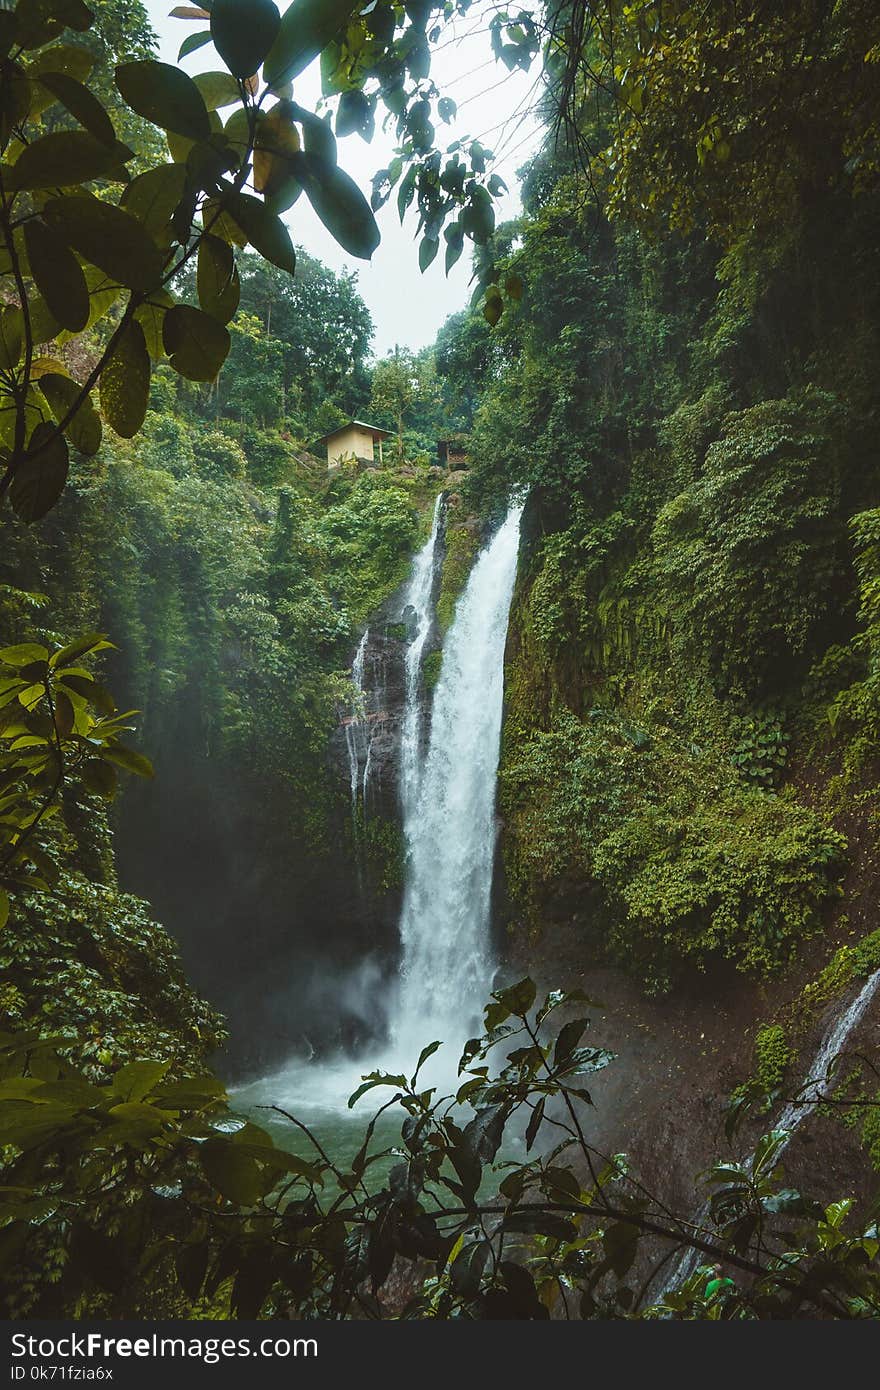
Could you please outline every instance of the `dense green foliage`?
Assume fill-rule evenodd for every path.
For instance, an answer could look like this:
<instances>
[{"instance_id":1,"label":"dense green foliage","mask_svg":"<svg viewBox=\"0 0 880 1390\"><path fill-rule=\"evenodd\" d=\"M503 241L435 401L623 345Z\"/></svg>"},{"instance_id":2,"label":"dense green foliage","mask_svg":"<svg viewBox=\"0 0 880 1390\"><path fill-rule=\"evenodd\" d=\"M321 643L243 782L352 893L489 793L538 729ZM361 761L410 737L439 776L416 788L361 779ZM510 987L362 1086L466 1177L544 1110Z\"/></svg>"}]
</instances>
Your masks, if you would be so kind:
<instances>
[{"instance_id":1,"label":"dense green foliage","mask_svg":"<svg viewBox=\"0 0 880 1390\"><path fill-rule=\"evenodd\" d=\"M515 839L507 852L512 884L530 906L532 923L539 926L548 894L567 893L559 911L577 901L577 884L590 883L595 891L576 904L577 920L590 945L607 949L618 961L641 973L652 990L663 989L686 962L703 963L714 954L733 960L743 969L765 969L791 959L801 942L820 926L819 908L830 895L845 841L813 812L797 805L793 798L745 785L730 761L718 763L718 744L697 748L659 720L649 730L632 727L598 706L584 724L567 711L556 714L551 729L517 745L504 761L502 804L513 811Z\"/></svg>"},{"instance_id":2,"label":"dense green foliage","mask_svg":"<svg viewBox=\"0 0 880 1390\"><path fill-rule=\"evenodd\" d=\"M162 395L162 378L138 440L107 443L93 460L82 462L60 505L39 531L4 524L1 577L51 594L52 610L25 615L19 603L2 618L10 641L22 626L41 639L44 624L111 629L120 649L102 654L113 687L143 710L140 726L158 773L155 783L125 797L117 817L127 881L150 896L187 947L190 961L201 952L200 923L223 948L202 958L202 986L227 1001L249 969L260 967L239 924L252 907L252 885L259 882L268 952L285 948L293 957L320 941L324 923L307 904L320 899L340 838L351 834L345 787L328 762L327 742L351 696L347 670L360 626L404 577L440 482L426 469L337 473L329 482L325 468L280 433L223 417L205 421L203 399ZM387 833L371 825L377 860L385 865ZM149 868L153 855L165 864L160 880ZM202 883L195 913L194 880Z\"/></svg>"},{"instance_id":3,"label":"dense green foliage","mask_svg":"<svg viewBox=\"0 0 880 1390\"><path fill-rule=\"evenodd\" d=\"M614 1061L607 1049L581 1044L590 1019L575 1013L587 1000L555 990L536 1008L536 986L528 979L494 995L485 1012L485 1033L466 1044L452 1095L424 1085L422 1068L441 1044L425 1046L411 1076L372 1072L348 1102L380 1088L391 1093L381 1110L403 1111L401 1142L391 1153L375 1139L377 1114L349 1168L341 1168L296 1117L296 1149L278 1148L267 1130L228 1111L223 1090L211 1076L171 1079L168 1062L136 1061L118 1069L109 1084L95 1084L69 1063L64 1038L0 1037L0 1115L16 1153L7 1166L5 1250L19 1262L16 1280L0 1278L3 1310L44 1316L77 1308L118 1316L167 1316L183 1308L234 1316L491 1318L546 1319L552 1316L740 1319L808 1316L869 1317L878 1314L877 1224L860 1224L847 1201L825 1205L779 1182L784 1130L762 1136L749 1163L721 1162L707 1175L713 1229L679 1220L628 1173L623 1155L608 1158L591 1146L582 1126L586 1079ZM688 1247L704 1261L655 1295L638 1262L651 1249L663 1262ZM402 1298L388 1286L393 1272L408 1260L433 1270ZM505 1163L500 1156L506 1132L525 1124L525 1157ZM481 1195L485 1176L502 1171L497 1194ZM394 1157L386 1183L374 1181L374 1171ZM722 1258L735 1278L713 1279ZM489 1073L498 1051L506 1054L496 1077ZM552 1124L553 1147L540 1142Z\"/></svg>"},{"instance_id":4,"label":"dense green foliage","mask_svg":"<svg viewBox=\"0 0 880 1390\"><path fill-rule=\"evenodd\" d=\"M463 161L460 140L452 145L442 187L432 110L451 115L430 78L432 40L469 8L470 0L404 9L382 0L365 16L351 3L292 5L282 18L272 0L243 0L210 13L210 28L181 45L182 55L211 44L225 67L195 76L150 56L152 34L139 5L132 26L114 5L103 5L100 20L79 0L23 0L4 13L0 47L4 96L0 116L0 492L26 524L38 521L56 505L68 478L71 447L91 457L99 448L104 420L124 439L136 436L144 423L154 363L165 363L186 382L216 382L233 342L261 336L247 314L229 331L243 295L238 250L249 245L271 268L292 276L298 257L282 215L304 194L323 223L349 255L369 260L381 240L374 212L403 174L401 212L417 196L425 237L435 239L448 221L461 255L465 238L484 245L494 229L493 199L504 188L477 142ZM313 267L295 295L284 295L270 273L251 267L249 291L266 308L265 339L270 339L270 306L277 300L281 312L275 340L261 344L257 381L235 379L229 404L240 413L250 399L258 422L268 423L289 409L313 413L325 388L352 375L368 344L369 323L365 314L341 354L338 349L357 303L350 281L334 282ZM371 139L380 98L396 124L402 152L374 181L373 208L338 161L337 135ZM293 79L321 55L324 96L337 98L335 123L293 101ZM39 352L44 343L59 347L101 322L98 350L73 361ZM114 116L129 137L157 127L132 147L118 139ZM182 18L199 18L198 7L188 7ZM271 389L280 372L281 398ZM91 395L100 390L100 415ZM84 44L62 41L85 34ZM94 86L83 85L96 67Z\"/></svg>"},{"instance_id":5,"label":"dense green foliage","mask_svg":"<svg viewBox=\"0 0 880 1390\"><path fill-rule=\"evenodd\" d=\"M17 900L15 915L4 935L0 957L3 1028L44 1035L62 1034L75 1040L75 1055L90 1076L105 1078L124 1064L146 1055L162 1057L178 1069L203 1065L226 1036L220 1016L193 993L181 971L176 947L166 932L150 917L148 905L111 885L98 884L82 874L67 873L51 895L33 893Z\"/></svg>"},{"instance_id":6,"label":"dense green foliage","mask_svg":"<svg viewBox=\"0 0 880 1390\"><path fill-rule=\"evenodd\" d=\"M517 914L536 932L547 919L574 919L586 942L637 969L653 990L720 956L761 971L783 964L830 916L847 847L831 816L841 802L804 802L799 785L807 759L826 781L839 748L851 799L874 780L878 757L873 670L876 475L872 465L878 359L875 108L857 99L875 55L876 23L859 6L837 7L827 27L813 25L820 7L805 3L784 14L763 5L744 17L728 4L697 20L688 5L615 7L614 54L599 9L593 12L597 71L625 72L616 112L605 98L579 111L578 135L591 155L592 198L585 200L576 162L547 154L528 170L524 219L487 249L499 281L512 270L526 285L484 348L480 314L450 324L456 352L483 387L473 432L470 496L487 505L514 484L529 484L525 556L514 610L501 784L505 856ZM796 82L785 67L792 49L807 55ZM687 145L697 103L704 133ZM559 98L572 100L581 74Z\"/></svg>"},{"instance_id":7,"label":"dense green foliage","mask_svg":"<svg viewBox=\"0 0 880 1390\"><path fill-rule=\"evenodd\" d=\"M482 1037L467 1044L454 1095L442 1095L413 1076L371 1075L357 1094L386 1085L407 1115L393 1155L370 1126L349 1171L299 1127L282 1150L262 1127L230 1112L221 1082L198 1072L225 1034L221 1018L188 987L170 937L117 881L108 809L120 769L151 779L111 810L127 862L162 864L156 896L195 880L203 972L243 978L271 932L273 969L356 949L340 925L359 852L370 855L376 897L398 889L403 868L399 828L348 803L327 748L353 698L348 668L356 638L404 578L445 475L430 466L436 439L467 431L472 469L450 499L436 617L443 637L485 527L517 487L529 492L509 643L500 797L511 924L532 940L563 921L582 957L614 959L657 995L697 972L779 974L809 942L824 963L790 1008L756 1030L753 1069L730 1108L727 1140L750 1103L767 1114L790 1083L800 1042L823 1008L880 965L876 935L832 952L846 867L876 852L876 776L880 763L880 503L873 457L880 358L877 122L878 16L867 2L693 6L686 0L557 4L489 22L496 54L510 69L544 61L546 117L567 129L529 167L522 219L497 230L492 203L503 188L480 141L435 146L455 106L429 83L431 47L468 6L294 2L282 18L267 0L210 6L208 37L226 70L190 78L153 60L145 13L105 0L92 17L74 0L0 10L1 493L0 657L0 849L0 1091L3 1179L0 1297L9 1315L779 1318L877 1316L878 1214L783 1187L780 1130L709 1170L709 1219L681 1218L587 1139L585 1078L613 1059L583 1042L582 997L554 992L537 1011L531 980L492 996ZM282 218L302 193L347 252L368 258L379 234L372 214L393 192L418 212L422 266L475 244L476 304L449 320L432 349L368 364L371 322L352 276L335 276L295 248ZM308 441L368 405L398 438L393 467L326 471ZM338 164L336 136L372 134L380 100L395 120L400 152L375 178L372 209ZM818 1080L880 1164L876 1080L866 1059ZM331 119L299 107L288 84L319 54ZM650 1268L688 1248L712 1263L654 1293ZM144 708L138 727L158 771L120 738L132 728L102 682ZM504 1135L525 1139L525 1159L505 1159ZM443 657L431 651L423 675L430 690ZM563 1006L568 1020L550 1037L545 1021ZM272 1028L261 978L260 1029ZM95 630L76 647L60 634Z\"/></svg>"}]
</instances>

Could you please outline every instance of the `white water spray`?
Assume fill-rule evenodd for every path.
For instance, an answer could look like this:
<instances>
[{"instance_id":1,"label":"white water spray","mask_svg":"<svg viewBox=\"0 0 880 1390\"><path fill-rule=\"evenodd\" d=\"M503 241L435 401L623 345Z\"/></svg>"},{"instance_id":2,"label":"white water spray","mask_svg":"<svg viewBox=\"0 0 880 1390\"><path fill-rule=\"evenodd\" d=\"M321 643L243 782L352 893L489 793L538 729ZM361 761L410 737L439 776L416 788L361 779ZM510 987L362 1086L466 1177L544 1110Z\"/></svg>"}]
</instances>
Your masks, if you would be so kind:
<instances>
[{"instance_id":1,"label":"white water spray","mask_svg":"<svg viewBox=\"0 0 880 1390\"><path fill-rule=\"evenodd\" d=\"M441 674L435 690L428 753L406 788L404 825L409 857L401 924L402 976L393 1036L395 1051L404 1057L435 1037L445 1040L450 1055L469 1033L491 983L490 906L496 834L495 799L503 703L504 651L517 562L522 507L517 504L475 562L445 642ZM418 695L417 681L411 698L408 691L407 722Z\"/></svg>"}]
</instances>

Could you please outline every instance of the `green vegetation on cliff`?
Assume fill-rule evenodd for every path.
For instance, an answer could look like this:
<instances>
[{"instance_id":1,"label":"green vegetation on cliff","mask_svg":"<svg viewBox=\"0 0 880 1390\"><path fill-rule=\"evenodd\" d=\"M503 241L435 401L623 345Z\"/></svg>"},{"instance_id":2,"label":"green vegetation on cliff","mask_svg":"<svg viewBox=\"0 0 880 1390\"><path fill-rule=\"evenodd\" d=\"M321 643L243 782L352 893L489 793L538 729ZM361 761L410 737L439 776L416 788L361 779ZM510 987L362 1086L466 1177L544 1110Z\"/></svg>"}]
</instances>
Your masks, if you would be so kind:
<instances>
[{"instance_id":1,"label":"green vegetation on cliff","mask_svg":"<svg viewBox=\"0 0 880 1390\"><path fill-rule=\"evenodd\" d=\"M832 917L847 856L846 828L833 815L872 796L880 754L874 683L877 484L873 458L880 362L874 125L855 100L828 114L827 75L858 88L873 60L872 25L857 5L838 8L828 34L809 33L806 3L776 20L760 7L737 28L729 5L705 19L698 39L684 15L666 19L663 81L644 67L653 39L632 36L627 83L641 84L645 102L617 129L606 101L579 117L597 196L587 200L574 166L549 153L528 170L525 215L487 250L499 282L514 272L526 285L521 300L507 304L487 357L476 335L476 313L455 331L482 391L473 429L469 496L487 507L513 484L529 486L522 563L512 617L500 795L513 915L537 933L544 921L572 920L588 958L605 953L636 971L653 991L719 958L762 973L783 965ZM677 142L654 162L666 124L692 118L693 93L683 78L691 62L705 63L705 90L717 113L696 160ZM744 79L761 53L765 71L747 115L710 61L712 51L726 51L727 71ZM806 108L785 84L786 44L797 33L812 54Z\"/></svg>"},{"instance_id":2,"label":"green vegetation on cliff","mask_svg":"<svg viewBox=\"0 0 880 1390\"><path fill-rule=\"evenodd\" d=\"M376 921L351 906L356 832L382 891L398 889L406 866L398 828L355 812L328 761L328 740L354 698L348 668L356 636L404 578L444 476L429 465L436 436L469 432L470 473L454 479L437 616L444 633L486 525L517 489L528 492L522 561L512 615L499 798L513 927L566 922L584 958L619 961L656 995L696 971L774 976L812 950L816 976L754 1035L754 1076L736 1098L771 1108L819 1011L878 966L876 934L840 947L848 881L877 853L880 752L880 503L874 459L880 367L878 96L880 16L869 0L721 3L695 11L689 0L556 4L488 19L493 48L508 70L544 63L543 115L557 135L527 169L523 217L496 230L493 203L504 187L479 139L435 146L456 105L429 81L431 51L470 5L293 3L282 18L270 0L209 6L208 35L226 71L191 78L153 62L143 7L101 0L95 21L79 0L22 0L0 11L0 500L0 796L0 1119L3 1123L0 1302L12 1316L469 1317L859 1318L879 1313L877 1215L782 1186L783 1132L760 1136L751 1157L709 1169L710 1221L677 1214L584 1136L585 1081L613 1061L607 1048L584 1045L583 995L552 991L540 1007L530 978L492 995L482 1036L466 1044L455 1095L442 1103L414 1074L369 1076L354 1097L387 1085L407 1115L387 1180L369 1128L349 1172L299 1128L288 1152L257 1124L229 1112L223 1085L204 1069L225 1025L187 983L170 936L119 882L150 876L161 911L183 884L200 978L233 980L257 1045L312 996L337 997L335 969L376 948ZM433 349L368 365L371 321L351 275L336 276L295 247L283 218L303 194L347 254L369 258L379 238L374 213L391 195L418 210L421 266L475 247L476 304L449 320ZM369 402L398 436L395 467L328 473L308 442ZM401 151L375 178L372 205L339 166L336 135L371 136L382 102ZM826 1082L878 1162L875 1081L866 1063ZM708 1261L651 1302L655 1241L663 1267L686 1249ZM325 113L300 108L288 83L320 55ZM106 673L157 766L123 740L133 726L97 678ZM526 1158L496 1167L508 1126L525 1136ZM113 808L119 769L149 779ZM412 1298L390 1292L400 1265L410 1265ZM513 1046L495 1079L495 1048Z\"/></svg>"}]
</instances>

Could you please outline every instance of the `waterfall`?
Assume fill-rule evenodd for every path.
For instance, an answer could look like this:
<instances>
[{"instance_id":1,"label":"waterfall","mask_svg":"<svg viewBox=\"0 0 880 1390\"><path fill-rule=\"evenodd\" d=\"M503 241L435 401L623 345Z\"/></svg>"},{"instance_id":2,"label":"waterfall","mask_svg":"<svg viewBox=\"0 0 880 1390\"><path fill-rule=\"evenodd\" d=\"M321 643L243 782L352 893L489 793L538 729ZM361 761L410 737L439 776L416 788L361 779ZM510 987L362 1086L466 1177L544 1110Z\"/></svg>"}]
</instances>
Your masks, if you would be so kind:
<instances>
[{"instance_id":1,"label":"waterfall","mask_svg":"<svg viewBox=\"0 0 880 1390\"><path fill-rule=\"evenodd\" d=\"M860 1021L880 984L880 969L867 978L862 988L828 1031L813 1062L811 1069L800 1088L798 1101L791 1102L787 1105L775 1127L789 1132L780 1152L786 1148L794 1133L808 1113L822 1099L821 1088L827 1079L830 1066L839 1053L843 1050L849 1037Z\"/></svg>"},{"instance_id":2,"label":"waterfall","mask_svg":"<svg viewBox=\"0 0 880 1390\"><path fill-rule=\"evenodd\" d=\"M364 701L364 668L369 629L365 629L357 649L350 672L352 683L357 692L357 701L345 725L345 736L349 759L352 819L356 823L362 756L364 767L362 786L363 806L365 815L370 759L370 734L366 721Z\"/></svg>"},{"instance_id":3,"label":"waterfall","mask_svg":"<svg viewBox=\"0 0 880 1390\"><path fill-rule=\"evenodd\" d=\"M421 659L431 625L438 537L443 517L442 499L438 497L430 539L415 558L403 605L412 636L407 652L400 785L407 853L406 883L400 926L402 953L401 981L391 1023L390 1045L370 1058L370 1064L391 1071L411 1069L423 1044L438 1038L444 1041L443 1056L428 1063L435 1082L451 1074L453 1087L459 1050L471 1030L491 984L490 906L496 835L495 796L502 714L504 649L517 563L521 506L514 506L495 536L478 556L457 607L444 647L441 675L435 690L428 751L422 758ZM366 1062L342 1054L305 1063L299 1057L236 1092L242 1105L285 1104L336 1127L331 1132L340 1136L352 1122L346 1103L366 1069ZM370 719L348 723L353 805L356 809L363 748L358 730ZM348 997L374 1001L377 982L365 971L347 981ZM366 633L351 668L354 684L363 686Z\"/></svg>"},{"instance_id":4,"label":"waterfall","mask_svg":"<svg viewBox=\"0 0 880 1390\"><path fill-rule=\"evenodd\" d=\"M405 657L405 699L400 748L400 796L405 824L416 802L422 759L422 708L420 682L422 656L433 618L433 596L437 557L437 544L444 512L444 492L436 497L429 539L415 557L408 585L403 598L401 617L409 626L409 643Z\"/></svg>"},{"instance_id":5,"label":"waterfall","mask_svg":"<svg viewBox=\"0 0 880 1390\"><path fill-rule=\"evenodd\" d=\"M880 968L868 977L858 994L853 997L828 1028L808 1072L797 1093L797 1099L788 1103L773 1129L787 1131L786 1137L776 1152L779 1159L802 1122L823 1097L823 1089L828 1079L829 1069L837 1056L843 1051L850 1036L861 1020L880 985ZM690 1249L681 1258L663 1285L663 1294L688 1277L706 1257L700 1252ZM709 1206L707 1202L695 1218L695 1224L705 1225L709 1217ZM743 1166L751 1168L754 1155L750 1155Z\"/></svg>"},{"instance_id":6,"label":"waterfall","mask_svg":"<svg viewBox=\"0 0 880 1390\"><path fill-rule=\"evenodd\" d=\"M409 750L414 766L403 770L405 836L408 850L407 880L401 917L402 974L394 1032L395 1051L402 1057L437 1037L454 1045L463 1040L478 1014L491 981L490 904L496 834L495 797L502 717L504 649L516 570L522 507L517 504L475 562L446 639L441 672L434 695L429 747L420 767L415 732ZM407 690L407 726L416 731L417 683L414 679L412 697Z\"/></svg>"}]
</instances>

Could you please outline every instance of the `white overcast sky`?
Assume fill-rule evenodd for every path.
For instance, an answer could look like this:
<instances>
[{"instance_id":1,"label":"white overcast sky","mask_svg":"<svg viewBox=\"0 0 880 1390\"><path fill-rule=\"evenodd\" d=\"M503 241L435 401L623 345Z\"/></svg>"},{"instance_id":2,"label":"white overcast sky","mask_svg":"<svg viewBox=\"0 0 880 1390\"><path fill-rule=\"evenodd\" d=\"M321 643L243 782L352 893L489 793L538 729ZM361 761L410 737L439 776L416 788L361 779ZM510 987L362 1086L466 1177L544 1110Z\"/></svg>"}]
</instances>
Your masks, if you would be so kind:
<instances>
[{"instance_id":1,"label":"white overcast sky","mask_svg":"<svg viewBox=\"0 0 880 1390\"><path fill-rule=\"evenodd\" d=\"M294 241L335 270L357 270L359 288L375 322L374 353L379 357L398 344L416 350L431 342L447 315L461 309L469 299L470 259L467 250L447 279L443 267L443 248L423 276L417 266L416 218L412 214L401 228L394 196L377 215L383 239L370 264L352 258L340 249L302 197L286 216ZM457 138L478 138L497 154L494 166L511 190L496 208L499 221L514 216L520 207L517 172L539 143L540 135L533 109L538 95L536 64L532 74L510 73L492 57L486 26L489 13L498 6L478 1L466 19L457 21L457 42L448 42L435 54L431 74L441 91L457 101L460 113L451 126L437 125L441 147ZM354 134L340 142L340 163L370 197L372 172L389 165L395 146L393 129L383 132L380 122L370 145ZM146 7L159 40L161 59L174 64L182 39L206 25L167 17L177 0L146 0ZM297 80L295 95L300 104L314 108L320 99L320 82L316 63ZM192 73L221 66L212 47L205 47L184 60L183 66ZM278 0L282 13L287 4Z\"/></svg>"}]
</instances>

